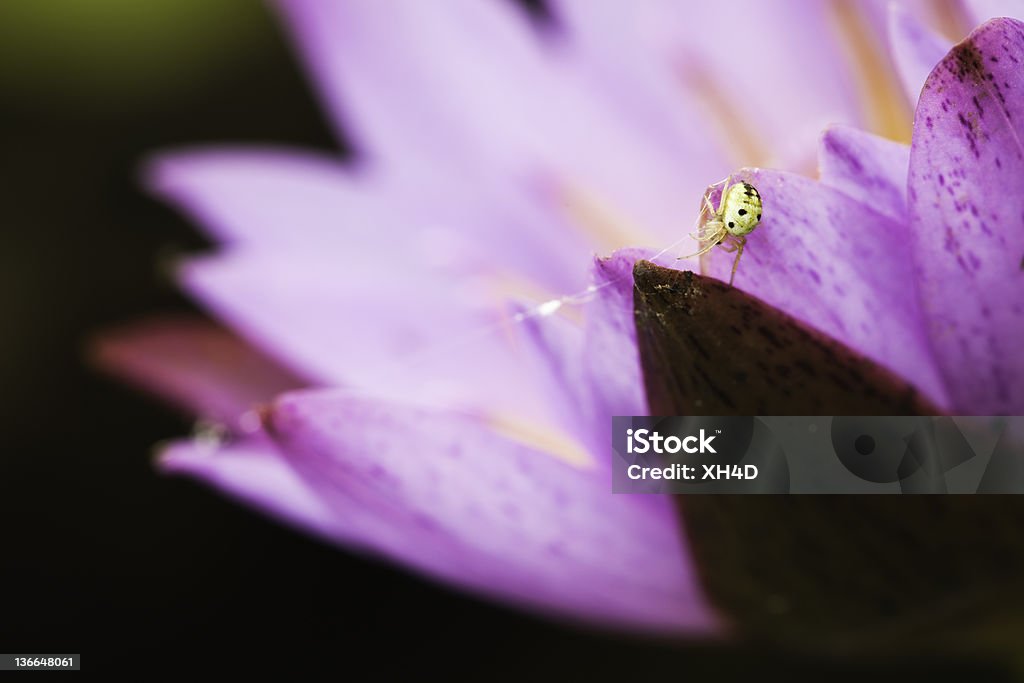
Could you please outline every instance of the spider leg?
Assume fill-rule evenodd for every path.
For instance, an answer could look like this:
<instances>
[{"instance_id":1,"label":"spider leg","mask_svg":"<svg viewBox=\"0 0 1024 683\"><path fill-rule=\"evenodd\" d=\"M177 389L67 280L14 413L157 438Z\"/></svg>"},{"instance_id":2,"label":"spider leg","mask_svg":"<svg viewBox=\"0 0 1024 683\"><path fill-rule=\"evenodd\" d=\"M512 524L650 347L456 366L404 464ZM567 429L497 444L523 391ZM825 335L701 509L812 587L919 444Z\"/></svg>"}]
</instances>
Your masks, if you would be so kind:
<instances>
[{"instance_id":1,"label":"spider leg","mask_svg":"<svg viewBox=\"0 0 1024 683\"><path fill-rule=\"evenodd\" d=\"M716 246L717 246L717 242L711 242L704 246L698 251L688 255L677 257L677 260L682 260L700 256L708 252Z\"/></svg>"},{"instance_id":2,"label":"spider leg","mask_svg":"<svg viewBox=\"0 0 1024 683\"><path fill-rule=\"evenodd\" d=\"M708 192L721 186L728 187L733 179L731 174L724 179L710 185L707 187Z\"/></svg>"},{"instance_id":3,"label":"spider leg","mask_svg":"<svg viewBox=\"0 0 1024 683\"><path fill-rule=\"evenodd\" d=\"M728 239L728 238L721 241L722 250L727 253L732 253L736 251L740 247L736 239L737 238Z\"/></svg>"},{"instance_id":4,"label":"spider leg","mask_svg":"<svg viewBox=\"0 0 1024 683\"><path fill-rule=\"evenodd\" d=\"M715 209L711 207L715 215L721 215L724 209L726 196L732 185L732 175L730 174L727 178L709 187L705 197L707 198L713 189L721 185L722 187L719 200L719 207Z\"/></svg>"},{"instance_id":5,"label":"spider leg","mask_svg":"<svg viewBox=\"0 0 1024 683\"><path fill-rule=\"evenodd\" d=\"M705 243L700 250L692 254L678 257L677 260L681 260L703 255L719 244L727 232L717 225L709 231L702 234L702 241Z\"/></svg>"},{"instance_id":6,"label":"spider leg","mask_svg":"<svg viewBox=\"0 0 1024 683\"><path fill-rule=\"evenodd\" d=\"M733 264L729 282L729 285L732 286L740 258L743 252L746 241L745 237L739 237L736 242L737 246L737 253Z\"/></svg>"},{"instance_id":7,"label":"spider leg","mask_svg":"<svg viewBox=\"0 0 1024 683\"><path fill-rule=\"evenodd\" d=\"M721 221L715 220L705 221L696 231L690 233L690 237L701 242L709 240L719 241L726 236L726 231Z\"/></svg>"},{"instance_id":8,"label":"spider leg","mask_svg":"<svg viewBox=\"0 0 1024 683\"><path fill-rule=\"evenodd\" d=\"M703 215L705 211L710 212L710 215L715 215L715 209L713 205L710 200L708 192L703 196L703 205L701 214Z\"/></svg>"}]
</instances>

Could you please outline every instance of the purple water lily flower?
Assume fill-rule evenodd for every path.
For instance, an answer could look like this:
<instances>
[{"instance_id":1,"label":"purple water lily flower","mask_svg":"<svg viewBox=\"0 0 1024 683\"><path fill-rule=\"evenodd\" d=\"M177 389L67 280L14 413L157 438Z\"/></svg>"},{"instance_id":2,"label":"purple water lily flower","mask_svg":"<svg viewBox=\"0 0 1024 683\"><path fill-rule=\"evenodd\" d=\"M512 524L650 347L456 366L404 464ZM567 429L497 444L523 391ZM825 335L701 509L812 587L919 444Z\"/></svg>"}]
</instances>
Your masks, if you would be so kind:
<instances>
[{"instance_id":1,"label":"purple water lily flower","mask_svg":"<svg viewBox=\"0 0 1024 683\"><path fill-rule=\"evenodd\" d=\"M865 123L820 2L730 2L725 15L675 3L559 2L559 27L538 33L508 3L471 1L434 4L298 0L280 3L338 127L353 133L360 153L356 164L289 150L219 150L172 155L154 165L152 187L198 219L221 245L215 253L185 263L179 275L184 288L233 331L206 322L173 320L141 324L109 337L99 350L106 365L221 426L218 438L182 440L164 449L158 462L165 471L190 474L300 528L489 597L566 617L640 629L720 636L729 625L704 596L671 498L610 494L609 416L648 413L634 332L632 266L651 250L621 250L608 259L587 259L592 251L632 243L672 245L687 231L702 189L742 160L803 168L810 140L829 122ZM892 20L895 61L914 101L925 75L910 148L845 127L831 127L822 140L820 181L784 171L748 171L764 198L765 217L744 255L735 284L901 375L943 408L966 413L1020 413L1024 407L1024 356L1010 346L1023 330L1024 100L1024 34L1018 21L996 20L950 51L903 14ZM715 27L737 21L757 27L758 39L721 46ZM704 272L727 279L730 256L711 252ZM582 302L583 322L560 311ZM727 112L749 114L741 126Z\"/></svg>"}]
</instances>

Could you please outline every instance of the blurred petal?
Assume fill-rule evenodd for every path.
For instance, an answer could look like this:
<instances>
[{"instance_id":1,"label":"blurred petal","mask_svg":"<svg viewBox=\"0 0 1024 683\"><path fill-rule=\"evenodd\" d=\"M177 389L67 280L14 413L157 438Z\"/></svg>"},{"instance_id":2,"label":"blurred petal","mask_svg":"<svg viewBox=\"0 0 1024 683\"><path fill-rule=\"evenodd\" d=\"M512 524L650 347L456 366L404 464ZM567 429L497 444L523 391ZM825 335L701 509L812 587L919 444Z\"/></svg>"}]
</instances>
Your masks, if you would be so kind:
<instances>
[{"instance_id":1,"label":"blurred petal","mask_svg":"<svg viewBox=\"0 0 1024 683\"><path fill-rule=\"evenodd\" d=\"M597 197L632 225L661 240L672 233L680 209L680 192L698 192L706 175L722 168L718 150L709 145L700 121L685 121L692 137L683 145L651 128L644 117L618 101L621 94L597 85L562 54L544 45L512 2L456 0L435 5L410 0L382 3L372 0L281 0L281 5L333 111L346 113L346 121L365 144L369 160L414 180L440 175L464 182L466 177L500 179L546 176Z\"/></svg>"},{"instance_id":2,"label":"blurred petal","mask_svg":"<svg viewBox=\"0 0 1024 683\"><path fill-rule=\"evenodd\" d=\"M245 336L308 377L320 382L353 386L369 394L481 410L505 410L532 417L539 409L533 399L535 373L523 371L522 357L514 355L506 340L510 317L494 306L495 297L483 282L426 273L414 264L393 264L390 259L340 265L331 256L307 250L250 250L237 248L212 257L193 259L180 272L184 287Z\"/></svg>"},{"instance_id":3,"label":"blurred petal","mask_svg":"<svg viewBox=\"0 0 1024 683\"><path fill-rule=\"evenodd\" d=\"M953 49L929 77L918 105L910 163L909 198L920 292L931 324L931 342L959 413L987 415L1024 413L1024 356L1019 345L1024 332L1024 150L1024 24L1015 20L996 20L981 27Z\"/></svg>"},{"instance_id":4,"label":"blurred petal","mask_svg":"<svg viewBox=\"0 0 1024 683\"><path fill-rule=\"evenodd\" d=\"M170 317L145 321L106 332L96 342L91 350L94 360L107 371L175 403L192 414L216 420L238 429L241 415L255 406L268 402L279 393L304 386L304 382L220 326L197 317Z\"/></svg>"},{"instance_id":5,"label":"blurred petal","mask_svg":"<svg viewBox=\"0 0 1024 683\"><path fill-rule=\"evenodd\" d=\"M633 317L633 264L639 259L652 257L650 251L639 249L622 249L607 258L595 259L593 286L596 290L595 297L586 307L585 335L583 353L586 387L591 414L591 448L597 453L601 453L603 462L611 462L611 443L608 436L612 417L618 415L647 415L648 411L636 342L636 329Z\"/></svg>"},{"instance_id":6,"label":"blurred petal","mask_svg":"<svg viewBox=\"0 0 1024 683\"><path fill-rule=\"evenodd\" d=\"M299 476L273 443L262 436L253 436L232 444L216 445L190 440L175 441L160 452L158 463L163 472L192 476L272 517L308 532L316 534L330 540L349 542L344 529L339 525L336 511L322 502L314 489Z\"/></svg>"},{"instance_id":7,"label":"blurred petal","mask_svg":"<svg viewBox=\"0 0 1024 683\"><path fill-rule=\"evenodd\" d=\"M740 164L767 163L770 159L791 157L791 149L806 147L826 122L858 123L860 108L849 85L850 75L845 69L841 44L828 4L814 0L765 3L758 0L736 0L726 3L682 3L671 0L648 0L642 3L559 0L556 5L570 32L587 56L613 74L643 74L644 82L656 78L678 91L688 87L687 98L719 103L728 110L728 122L720 111L702 127L711 131L713 124L724 125L722 144L734 144L737 138L767 149L763 155L753 149L739 150ZM784 77L799 72L800 78Z\"/></svg>"},{"instance_id":8,"label":"blurred petal","mask_svg":"<svg viewBox=\"0 0 1024 683\"><path fill-rule=\"evenodd\" d=\"M466 193L463 181L453 185L440 177L419 178L415 183L402 182L378 170L353 167L331 157L295 150L224 148L163 155L149 168L149 184L152 190L182 208L220 242L275 248L309 245L336 256L339 264L387 256L401 262L414 262L451 271L513 271L557 290L580 287L584 274L577 264L589 249L583 236L574 233L558 217L540 192L508 182L496 189L475 178L473 193Z\"/></svg>"},{"instance_id":9,"label":"blurred petal","mask_svg":"<svg viewBox=\"0 0 1024 683\"><path fill-rule=\"evenodd\" d=\"M467 146L489 130L498 140L525 133L525 126L518 118L524 105L522 85L534 80L538 86L545 80L540 45L523 15L511 3L453 0L435 7L409 0L381 3L371 0L278 0L283 16L296 35L295 43L307 59L325 102L341 128L348 129L371 156L423 164L427 159L446 160L469 153Z\"/></svg>"},{"instance_id":10,"label":"blurred petal","mask_svg":"<svg viewBox=\"0 0 1024 683\"><path fill-rule=\"evenodd\" d=\"M888 31L891 52L907 96L911 103L916 103L927 76L952 47L952 43L929 29L903 8L894 4L890 6Z\"/></svg>"},{"instance_id":11,"label":"blurred petal","mask_svg":"<svg viewBox=\"0 0 1024 683\"><path fill-rule=\"evenodd\" d=\"M1001 17L1008 17L1024 20L1024 4L1019 0L961 0L975 26L979 25L990 19Z\"/></svg>"},{"instance_id":12,"label":"blurred petal","mask_svg":"<svg viewBox=\"0 0 1024 683\"><path fill-rule=\"evenodd\" d=\"M860 130L843 126L833 126L826 130L822 137L819 149L820 182L837 189L897 221L905 221L907 215L906 188L910 147Z\"/></svg>"},{"instance_id":13,"label":"blurred petal","mask_svg":"<svg viewBox=\"0 0 1024 683\"><path fill-rule=\"evenodd\" d=\"M755 170L741 175L758 188L763 200L763 218L758 228L750 234L735 277L735 285L906 378L941 407L946 404L946 392L931 353L912 270L908 227L839 191L803 177L779 171ZM705 258L704 272L727 282L735 256L715 248Z\"/></svg>"},{"instance_id":14,"label":"blurred petal","mask_svg":"<svg viewBox=\"0 0 1024 683\"><path fill-rule=\"evenodd\" d=\"M585 376L582 360L583 334L581 327L557 312L548 313L542 308L519 306L516 312L515 346L532 358L531 362L545 382L543 393L546 405L558 414L562 424L573 433L590 418L587 408L590 399L584 388Z\"/></svg>"},{"instance_id":15,"label":"blurred petal","mask_svg":"<svg viewBox=\"0 0 1024 683\"><path fill-rule=\"evenodd\" d=\"M361 400L336 391L295 393L279 399L268 419L268 429L306 481L343 513L353 506L373 511L391 532L367 539L381 555L459 586L545 611L648 629L712 632L718 624L702 600L681 540L671 501L660 508L636 504L637 497L610 494L610 482L590 470L578 470L540 451L494 434L487 426L469 417Z\"/></svg>"}]
</instances>

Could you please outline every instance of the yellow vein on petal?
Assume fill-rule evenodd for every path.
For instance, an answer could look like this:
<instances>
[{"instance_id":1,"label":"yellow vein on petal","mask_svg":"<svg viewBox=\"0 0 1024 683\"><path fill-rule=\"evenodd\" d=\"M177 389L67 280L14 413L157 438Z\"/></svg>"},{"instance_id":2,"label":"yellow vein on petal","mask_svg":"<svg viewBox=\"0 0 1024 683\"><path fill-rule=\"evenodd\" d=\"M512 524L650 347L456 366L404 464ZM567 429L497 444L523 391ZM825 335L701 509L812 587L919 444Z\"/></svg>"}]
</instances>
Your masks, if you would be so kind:
<instances>
[{"instance_id":1,"label":"yellow vein on petal","mask_svg":"<svg viewBox=\"0 0 1024 683\"><path fill-rule=\"evenodd\" d=\"M879 48L885 45L884 37L876 36L873 41L869 25L857 3L834 0L830 4L832 18L850 63L854 65L853 73L864 109L863 114L872 131L889 139L909 144L912 126L912 113L908 107L894 71L882 56L884 52Z\"/></svg>"},{"instance_id":2,"label":"yellow vein on petal","mask_svg":"<svg viewBox=\"0 0 1024 683\"><path fill-rule=\"evenodd\" d=\"M731 166L757 166L766 165L770 160L768 149L756 132L757 128L751 125L736 107L732 106L726 90L720 82L711 76L709 70L692 58L678 61L675 67L675 71L688 96L700 104L698 108L709 113L706 119L707 124L717 130L717 139L722 142L732 161Z\"/></svg>"},{"instance_id":3,"label":"yellow vein on petal","mask_svg":"<svg viewBox=\"0 0 1024 683\"><path fill-rule=\"evenodd\" d=\"M571 224L592 240L596 250L602 253L610 252L623 247L641 244L656 244L657 240L599 199L597 195L574 183L562 181L558 183L556 191L557 200Z\"/></svg>"},{"instance_id":4,"label":"yellow vein on petal","mask_svg":"<svg viewBox=\"0 0 1024 683\"><path fill-rule=\"evenodd\" d=\"M934 18L937 30L947 38L954 42L958 42L966 36L973 27L961 0L933 0L929 7Z\"/></svg>"},{"instance_id":5,"label":"yellow vein on petal","mask_svg":"<svg viewBox=\"0 0 1024 683\"><path fill-rule=\"evenodd\" d=\"M556 429L523 422L507 415L491 413L486 416L486 422L498 434L516 442L541 451L579 469L592 469L595 465L593 457L577 440Z\"/></svg>"}]
</instances>

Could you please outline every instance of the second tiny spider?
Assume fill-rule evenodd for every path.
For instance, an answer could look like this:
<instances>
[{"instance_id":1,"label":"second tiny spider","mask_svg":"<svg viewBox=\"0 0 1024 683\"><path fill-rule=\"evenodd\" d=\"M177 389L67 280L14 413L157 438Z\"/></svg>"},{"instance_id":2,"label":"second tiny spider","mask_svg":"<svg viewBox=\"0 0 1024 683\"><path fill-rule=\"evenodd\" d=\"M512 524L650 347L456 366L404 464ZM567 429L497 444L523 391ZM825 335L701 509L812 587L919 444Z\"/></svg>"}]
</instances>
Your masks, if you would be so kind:
<instances>
[{"instance_id":1,"label":"second tiny spider","mask_svg":"<svg viewBox=\"0 0 1024 683\"><path fill-rule=\"evenodd\" d=\"M703 255L720 244L725 252L736 252L729 282L731 287L746 240L746 236L758 226L762 215L762 201L759 193L753 185L744 181L732 183L732 176L709 187L704 196L696 232L690 235L702 245L698 252L678 258L679 260ZM723 186L719 207L715 208L710 199L711 194L719 186Z\"/></svg>"}]
</instances>

